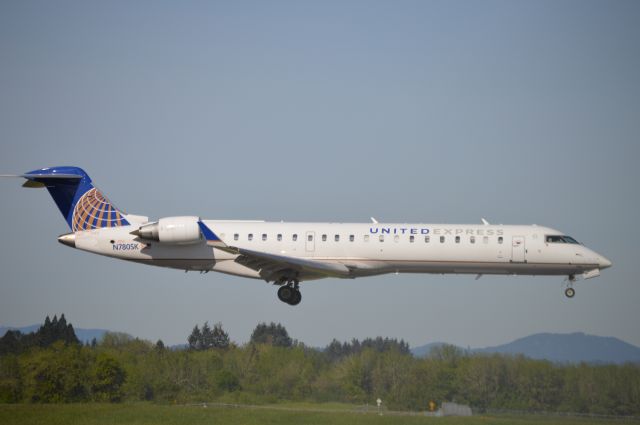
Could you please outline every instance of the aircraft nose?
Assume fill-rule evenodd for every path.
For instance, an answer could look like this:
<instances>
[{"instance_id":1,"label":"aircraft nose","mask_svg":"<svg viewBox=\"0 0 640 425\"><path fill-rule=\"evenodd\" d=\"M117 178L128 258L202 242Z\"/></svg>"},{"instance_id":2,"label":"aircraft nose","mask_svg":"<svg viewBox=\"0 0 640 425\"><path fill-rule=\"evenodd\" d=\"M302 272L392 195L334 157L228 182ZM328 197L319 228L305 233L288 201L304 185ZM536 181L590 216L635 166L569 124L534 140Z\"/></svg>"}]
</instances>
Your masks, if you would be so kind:
<instances>
[{"instance_id":1,"label":"aircraft nose","mask_svg":"<svg viewBox=\"0 0 640 425\"><path fill-rule=\"evenodd\" d=\"M612 263L610 260L605 257L600 255L598 261L599 267L600 269L604 269L610 267L611 267Z\"/></svg>"},{"instance_id":2,"label":"aircraft nose","mask_svg":"<svg viewBox=\"0 0 640 425\"><path fill-rule=\"evenodd\" d=\"M63 244L70 247L75 248L75 233L70 233L59 236L58 241Z\"/></svg>"}]
</instances>

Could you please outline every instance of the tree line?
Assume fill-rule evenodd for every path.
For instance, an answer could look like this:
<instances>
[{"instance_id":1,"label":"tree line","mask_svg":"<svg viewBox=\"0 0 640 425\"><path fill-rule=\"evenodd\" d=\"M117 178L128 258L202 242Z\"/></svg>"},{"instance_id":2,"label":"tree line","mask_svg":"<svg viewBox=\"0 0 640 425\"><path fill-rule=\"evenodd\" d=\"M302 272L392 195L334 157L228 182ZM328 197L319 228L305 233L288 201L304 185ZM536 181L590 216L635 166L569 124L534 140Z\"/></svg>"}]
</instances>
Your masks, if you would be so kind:
<instances>
[{"instance_id":1,"label":"tree line","mask_svg":"<svg viewBox=\"0 0 640 425\"><path fill-rule=\"evenodd\" d=\"M241 403L265 403L285 400L322 402L333 401L371 405L379 397L389 409L426 410L430 402L452 401L469 404L477 410L500 409L627 415L640 415L640 365L559 364L517 356L493 354L470 354L452 346L440 346L424 358L414 358L405 341L387 338L375 338L342 342L335 340L322 349L312 348L290 337L284 326L274 323L257 325L248 344L233 344L221 324L196 326L187 339L188 345L186 349L170 350L160 341L153 343L119 333L108 333L96 344L83 345L62 331L62 317L56 321L57 337L51 337L52 320L37 332L38 336L13 336L0 338L0 402L49 402L122 401L191 402L214 401ZM20 345L5 345L14 340L39 342Z\"/></svg>"},{"instance_id":2,"label":"tree line","mask_svg":"<svg viewBox=\"0 0 640 425\"><path fill-rule=\"evenodd\" d=\"M63 313L59 319L55 315L52 321L47 315L43 325L35 332L24 334L19 331L12 330L8 330L4 336L0 339L0 355L11 353L19 353L34 347L46 347L59 340L67 344L77 344L79 341L71 324L67 322Z\"/></svg>"}]
</instances>

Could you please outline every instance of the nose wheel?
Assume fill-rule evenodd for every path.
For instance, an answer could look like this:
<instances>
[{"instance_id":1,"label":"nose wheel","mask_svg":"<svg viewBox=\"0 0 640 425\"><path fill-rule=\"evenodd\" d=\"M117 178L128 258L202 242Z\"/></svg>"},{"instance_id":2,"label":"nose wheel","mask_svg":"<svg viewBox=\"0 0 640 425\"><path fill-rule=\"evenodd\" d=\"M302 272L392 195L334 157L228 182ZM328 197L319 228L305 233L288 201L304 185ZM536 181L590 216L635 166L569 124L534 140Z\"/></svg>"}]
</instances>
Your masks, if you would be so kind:
<instances>
[{"instance_id":1,"label":"nose wheel","mask_svg":"<svg viewBox=\"0 0 640 425\"><path fill-rule=\"evenodd\" d=\"M280 300L281 301L293 306L298 305L301 301L302 297L299 288L299 283L297 280L293 280L282 286L277 290L277 295Z\"/></svg>"},{"instance_id":2,"label":"nose wheel","mask_svg":"<svg viewBox=\"0 0 640 425\"><path fill-rule=\"evenodd\" d=\"M568 298L573 298L575 295L575 290L572 286L576 281L577 280L575 276L576 275L569 275L566 281L567 286L564 292L565 296Z\"/></svg>"}]
</instances>

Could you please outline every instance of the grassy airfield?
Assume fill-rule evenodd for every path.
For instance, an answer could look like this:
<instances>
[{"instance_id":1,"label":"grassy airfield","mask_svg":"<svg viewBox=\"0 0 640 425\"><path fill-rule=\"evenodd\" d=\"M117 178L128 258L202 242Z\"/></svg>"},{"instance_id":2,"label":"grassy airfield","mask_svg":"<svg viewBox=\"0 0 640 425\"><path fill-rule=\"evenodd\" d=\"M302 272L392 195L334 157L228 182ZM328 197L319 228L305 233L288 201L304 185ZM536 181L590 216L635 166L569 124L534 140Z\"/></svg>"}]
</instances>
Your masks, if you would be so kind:
<instances>
[{"instance_id":1,"label":"grassy airfield","mask_svg":"<svg viewBox=\"0 0 640 425\"><path fill-rule=\"evenodd\" d=\"M490 425L512 424L516 425L541 424L623 424L640 423L640 421L613 419L596 419L581 417L511 416L498 416L486 415L463 418L447 417L400 416L387 413L380 416L375 413L353 413L353 406L312 404L293 404L255 407L179 406L137 403L135 404L53 404L49 405L27 404L10 404L0 405L0 424L59 425L79 424L86 425L138 424L182 424L187 425L210 424L222 425L227 424L306 424L310 425L335 424L355 425L362 424L429 424L448 425L459 424L470 425L477 424Z\"/></svg>"}]
</instances>

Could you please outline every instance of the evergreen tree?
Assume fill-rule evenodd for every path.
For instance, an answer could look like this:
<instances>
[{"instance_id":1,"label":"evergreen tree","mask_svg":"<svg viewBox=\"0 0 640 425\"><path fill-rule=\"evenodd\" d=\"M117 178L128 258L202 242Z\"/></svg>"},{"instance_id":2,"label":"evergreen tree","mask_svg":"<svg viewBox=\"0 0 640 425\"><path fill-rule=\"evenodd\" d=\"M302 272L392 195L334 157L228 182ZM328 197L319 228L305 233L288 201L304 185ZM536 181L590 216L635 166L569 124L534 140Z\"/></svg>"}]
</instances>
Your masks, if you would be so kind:
<instances>
[{"instance_id":1,"label":"evergreen tree","mask_svg":"<svg viewBox=\"0 0 640 425\"><path fill-rule=\"evenodd\" d=\"M64 334L63 338L66 344L79 344L80 342L75 333L75 331L72 324L68 323L64 330Z\"/></svg>"},{"instance_id":2,"label":"evergreen tree","mask_svg":"<svg viewBox=\"0 0 640 425\"><path fill-rule=\"evenodd\" d=\"M164 352L165 350L165 346L162 340L160 339L156 342L155 346L155 350L160 353Z\"/></svg>"},{"instance_id":3,"label":"evergreen tree","mask_svg":"<svg viewBox=\"0 0 640 425\"><path fill-rule=\"evenodd\" d=\"M191 334L189 335L188 340L189 348L192 350L200 350L202 346L202 335L198 325L195 325L193 329Z\"/></svg>"},{"instance_id":4,"label":"evergreen tree","mask_svg":"<svg viewBox=\"0 0 640 425\"><path fill-rule=\"evenodd\" d=\"M205 350L212 348L213 348L213 332L208 323L209 322L205 322L202 328L201 335L201 341L202 341L200 349Z\"/></svg>"},{"instance_id":5,"label":"evergreen tree","mask_svg":"<svg viewBox=\"0 0 640 425\"><path fill-rule=\"evenodd\" d=\"M333 362L338 360L344 356L343 351L344 344L340 343L337 339L334 338L329 345L325 348L324 352L328 359Z\"/></svg>"},{"instance_id":6,"label":"evergreen tree","mask_svg":"<svg viewBox=\"0 0 640 425\"><path fill-rule=\"evenodd\" d=\"M12 353L19 353L23 350L24 342L23 340L25 336L20 331L14 330L8 330L4 336L0 338L0 355Z\"/></svg>"},{"instance_id":7,"label":"evergreen tree","mask_svg":"<svg viewBox=\"0 0 640 425\"><path fill-rule=\"evenodd\" d=\"M56 315L52 321L47 315L43 325L39 327L37 331L24 335L18 331L11 331L6 333L0 340L0 354L5 353L19 353L34 346L47 347L58 341L62 341L67 345L76 344L80 343L71 324L67 324L63 314L59 321Z\"/></svg>"},{"instance_id":8,"label":"evergreen tree","mask_svg":"<svg viewBox=\"0 0 640 425\"><path fill-rule=\"evenodd\" d=\"M215 324L212 333L212 343L214 348L227 349L230 344L230 339L228 333L224 331L222 327L222 323L218 322L220 323Z\"/></svg>"},{"instance_id":9,"label":"evergreen tree","mask_svg":"<svg viewBox=\"0 0 640 425\"><path fill-rule=\"evenodd\" d=\"M289 336L284 326L279 323L277 324L272 322L268 325L265 323L259 323L251 334L251 342L258 344L266 344L283 347L292 347L292 340Z\"/></svg>"},{"instance_id":10,"label":"evergreen tree","mask_svg":"<svg viewBox=\"0 0 640 425\"><path fill-rule=\"evenodd\" d=\"M361 342L355 338L348 342L341 343L335 339L325 348L324 352L328 359L333 362L349 356L355 354L361 353L364 349L371 349L380 353L394 351L404 355L410 355L410 349L408 344L403 340L398 341L397 339L377 337L375 339L367 338Z\"/></svg>"},{"instance_id":11,"label":"evergreen tree","mask_svg":"<svg viewBox=\"0 0 640 425\"><path fill-rule=\"evenodd\" d=\"M230 341L228 334L224 330L221 323L214 324L213 330L206 321L200 330L197 324L188 338L189 348L193 350L206 350L214 348L218 348L225 349L229 347Z\"/></svg>"}]
</instances>

